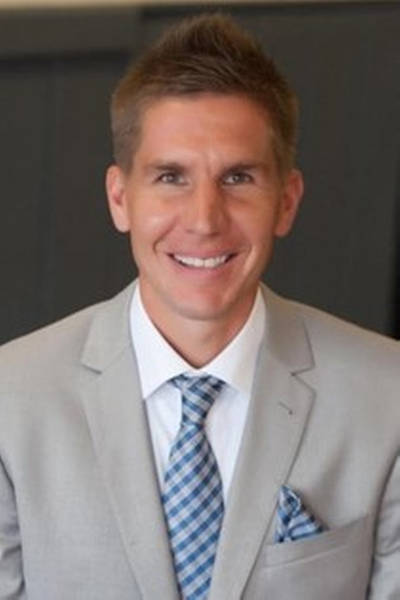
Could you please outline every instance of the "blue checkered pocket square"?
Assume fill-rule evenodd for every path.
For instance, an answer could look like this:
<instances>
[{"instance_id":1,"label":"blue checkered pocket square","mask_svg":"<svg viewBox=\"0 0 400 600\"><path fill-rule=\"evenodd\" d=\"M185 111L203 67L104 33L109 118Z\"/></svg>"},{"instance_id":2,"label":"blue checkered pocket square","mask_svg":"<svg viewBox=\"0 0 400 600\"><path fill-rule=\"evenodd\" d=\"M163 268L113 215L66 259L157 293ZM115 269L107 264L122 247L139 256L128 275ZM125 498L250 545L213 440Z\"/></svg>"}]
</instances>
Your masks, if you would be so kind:
<instances>
[{"instance_id":1,"label":"blue checkered pocket square","mask_svg":"<svg viewBox=\"0 0 400 600\"><path fill-rule=\"evenodd\" d=\"M303 504L301 499L297 493L287 486L283 486L280 491L277 512L277 525L274 537L274 543L279 543L307 538L320 534L326 530L308 510Z\"/></svg>"}]
</instances>

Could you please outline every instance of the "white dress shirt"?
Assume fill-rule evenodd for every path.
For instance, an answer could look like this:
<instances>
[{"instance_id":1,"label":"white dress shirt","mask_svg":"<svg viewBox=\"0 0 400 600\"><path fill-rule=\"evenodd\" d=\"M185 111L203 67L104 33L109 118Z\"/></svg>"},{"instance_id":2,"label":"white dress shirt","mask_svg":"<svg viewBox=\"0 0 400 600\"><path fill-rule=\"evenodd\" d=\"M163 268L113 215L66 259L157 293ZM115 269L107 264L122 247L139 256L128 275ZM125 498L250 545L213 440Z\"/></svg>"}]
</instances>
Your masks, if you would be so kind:
<instances>
[{"instance_id":1,"label":"white dress shirt","mask_svg":"<svg viewBox=\"0 0 400 600\"><path fill-rule=\"evenodd\" d=\"M199 370L195 369L182 358L168 343L153 324L146 312L141 299L139 285L135 289L131 305L130 318L131 335L134 349L137 359L143 398L146 406L160 488L162 490L171 446L178 432L181 418L181 392L167 381L183 372L190 375L209 374L225 381L226 385L210 410L206 423L206 432L216 458L222 479L225 502L228 495L248 410L258 353L266 322L266 308L259 290L252 311L244 326L227 347L208 364Z\"/></svg>"}]
</instances>

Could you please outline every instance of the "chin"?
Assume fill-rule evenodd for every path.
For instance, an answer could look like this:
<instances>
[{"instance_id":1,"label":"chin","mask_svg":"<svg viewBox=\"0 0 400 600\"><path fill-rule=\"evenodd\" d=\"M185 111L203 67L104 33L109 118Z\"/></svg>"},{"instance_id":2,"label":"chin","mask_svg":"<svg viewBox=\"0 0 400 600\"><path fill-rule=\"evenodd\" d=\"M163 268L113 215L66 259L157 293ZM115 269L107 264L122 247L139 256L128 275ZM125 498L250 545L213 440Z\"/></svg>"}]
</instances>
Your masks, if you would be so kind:
<instances>
[{"instance_id":1,"label":"chin","mask_svg":"<svg viewBox=\"0 0 400 600\"><path fill-rule=\"evenodd\" d=\"M212 302L197 301L193 300L192 302L188 301L184 303L180 302L175 304L171 307L176 314L185 319L190 321L207 322L213 323L220 321L221 323L226 320L237 320L237 316L235 317L231 305L226 302L220 302L216 301Z\"/></svg>"}]
</instances>

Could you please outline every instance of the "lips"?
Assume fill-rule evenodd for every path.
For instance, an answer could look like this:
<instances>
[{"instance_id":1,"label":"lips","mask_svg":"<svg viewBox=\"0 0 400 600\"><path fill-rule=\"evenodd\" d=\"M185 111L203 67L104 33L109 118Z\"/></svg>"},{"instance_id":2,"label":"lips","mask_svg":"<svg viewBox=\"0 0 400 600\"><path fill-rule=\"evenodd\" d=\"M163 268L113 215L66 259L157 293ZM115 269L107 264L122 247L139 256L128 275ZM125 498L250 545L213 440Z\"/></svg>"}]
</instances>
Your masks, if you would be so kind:
<instances>
[{"instance_id":1,"label":"lips","mask_svg":"<svg viewBox=\"0 0 400 600\"><path fill-rule=\"evenodd\" d=\"M232 255L225 254L213 257L203 258L180 255L179 254L172 255L175 260L186 267L197 269L214 269L219 267L227 262Z\"/></svg>"}]
</instances>

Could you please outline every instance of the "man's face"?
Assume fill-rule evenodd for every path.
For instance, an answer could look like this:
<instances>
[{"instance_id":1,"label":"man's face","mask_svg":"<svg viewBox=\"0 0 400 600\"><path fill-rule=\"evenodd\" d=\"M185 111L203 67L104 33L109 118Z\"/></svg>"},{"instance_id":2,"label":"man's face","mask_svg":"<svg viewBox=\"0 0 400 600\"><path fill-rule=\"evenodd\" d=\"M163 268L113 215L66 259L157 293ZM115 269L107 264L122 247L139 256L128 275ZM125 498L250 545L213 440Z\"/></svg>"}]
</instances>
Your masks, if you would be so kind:
<instances>
[{"instance_id":1,"label":"man's face","mask_svg":"<svg viewBox=\"0 0 400 600\"><path fill-rule=\"evenodd\" d=\"M293 170L283 179L279 174L271 143L272 130L264 111L250 99L233 95L202 94L194 97L167 97L154 102L143 114L140 144L134 156L131 171L125 174L116 165L110 168L106 179L110 208L116 226L120 231L129 232L134 258L138 267L142 298L149 315L163 333L186 320L207 322L234 332L240 328L251 310L260 277L270 258L275 236L284 236L291 228L302 192L301 175Z\"/></svg>"}]
</instances>

